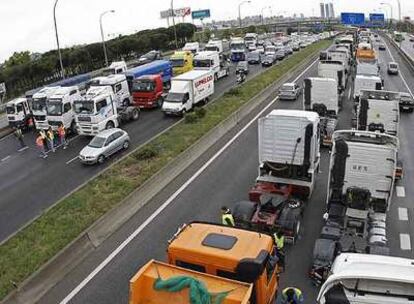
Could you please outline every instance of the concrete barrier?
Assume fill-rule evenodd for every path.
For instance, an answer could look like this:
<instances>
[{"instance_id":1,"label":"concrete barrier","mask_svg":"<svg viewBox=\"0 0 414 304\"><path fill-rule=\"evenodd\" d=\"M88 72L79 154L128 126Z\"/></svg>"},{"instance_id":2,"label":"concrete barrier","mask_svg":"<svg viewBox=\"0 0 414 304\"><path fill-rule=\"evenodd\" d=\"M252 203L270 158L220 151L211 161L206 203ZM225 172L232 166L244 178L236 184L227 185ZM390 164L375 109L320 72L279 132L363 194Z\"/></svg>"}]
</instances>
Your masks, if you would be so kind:
<instances>
[{"instance_id":1,"label":"concrete barrier","mask_svg":"<svg viewBox=\"0 0 414 304\"><path fill-rule=\"evenodd\" d=\"M60 281L64 276L72 271L89 254L135 214L170 183L192 164L196 160L227 133L236 126L254 110L264 104L271 95L275 93L275 89L281 85L294 75L298 74L317 58L319 50L311 55L300 64L292 69L276 82L270 85L222 122L211 130L190 147L184 151L122 201L117 207L111 210L104 215L77 238L23 282L19 288L10 293L1 303L27 304L36 303L43 295Z\"/></svg>"}]
</instances>

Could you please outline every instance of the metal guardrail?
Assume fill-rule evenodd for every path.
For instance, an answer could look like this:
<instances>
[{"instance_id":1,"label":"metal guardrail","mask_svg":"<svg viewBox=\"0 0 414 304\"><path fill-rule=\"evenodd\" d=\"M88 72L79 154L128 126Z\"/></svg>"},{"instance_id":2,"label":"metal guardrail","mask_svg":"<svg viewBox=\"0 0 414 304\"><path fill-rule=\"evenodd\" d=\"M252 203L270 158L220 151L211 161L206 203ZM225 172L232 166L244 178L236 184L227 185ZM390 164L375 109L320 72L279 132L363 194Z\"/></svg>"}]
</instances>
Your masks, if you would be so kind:
<instances>
[{"instance_id":1,"label":"metal guardrail","mask_svg":"<svg viewBox=\"0 0 414 304\"><path fill-rule=\"evenodd\" d=\"M387 34L382 34L382 36L386 38L390 43L391 45L395 47L397 51L400 55L408 64L409 67L414 74L414 58L413 58L403 50L397 42L391 37Z\"/></svg>"}]
</instances>

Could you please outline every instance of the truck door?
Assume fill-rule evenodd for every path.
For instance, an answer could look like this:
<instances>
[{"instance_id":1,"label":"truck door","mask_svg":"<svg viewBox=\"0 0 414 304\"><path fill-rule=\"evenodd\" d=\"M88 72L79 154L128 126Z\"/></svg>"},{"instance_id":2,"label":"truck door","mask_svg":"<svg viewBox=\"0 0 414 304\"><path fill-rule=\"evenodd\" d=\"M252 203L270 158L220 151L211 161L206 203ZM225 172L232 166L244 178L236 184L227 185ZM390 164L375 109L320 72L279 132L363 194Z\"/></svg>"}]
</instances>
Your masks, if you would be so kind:
<instances>
[{"instance_id":1,"label":"truck door","mask_svg":"<svg viewBox=\"0 0 414 304\"><path fill-rule=\"evenodd\" d=\"M70 101L67 101L67 102L63 104L63 110L62 121L65 127L65 128L69 128L71 125L73 118L72 105Z\"/></svg>"},{"instance_id":2,"label":"truck door","mask_svg":"<svg viewBox=\"0 0 414 304\"><path fill-rule=\"evenodd\" d=\"M113 90L115 95L115 99L117 104L119 107L124 106L128 106L124 104L123 94L122 89L122 84L120 83L115 83L117 84L113 85Z\"/></svg>"}]
</instances>

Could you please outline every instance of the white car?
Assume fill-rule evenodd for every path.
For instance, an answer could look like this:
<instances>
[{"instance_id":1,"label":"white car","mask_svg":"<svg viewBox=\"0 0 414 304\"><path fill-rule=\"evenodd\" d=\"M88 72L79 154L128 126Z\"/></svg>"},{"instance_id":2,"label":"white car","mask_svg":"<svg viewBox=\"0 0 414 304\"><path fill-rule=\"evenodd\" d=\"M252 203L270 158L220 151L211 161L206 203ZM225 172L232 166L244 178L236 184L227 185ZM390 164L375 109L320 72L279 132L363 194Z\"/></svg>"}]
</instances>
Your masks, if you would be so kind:
<instances>
[{"instance_id":1,"label":"white car","mask_svg":"<svg viewBox=\"0 0 414 304\"><path fill-rule=\"evenodd\" d=\"M286 83L282 85L279 90L279 95L278 95L280 100L296 100L299 96L301 93L301 89L299 85L295 83Z\"/></svg>"},{"instance_id":2,"label":"white car","mask_svg":"<svg viewBox=\"0 0 414 304\"><path fill-rule=\"evenodd\" d=\"M87 164L101 164L109 157L113 154L121 150L125 150L129 148L130 142L130 138L126 131L118 128L113 128L104 130L94 137L87 146L82 149L79 154L79 158L82 163Z\"/></svg>"},{"instance_id":3,"label":"white car","mask_svg":"<svg viewBox=\"0 0 414 304\"><path fill-rule=\"evenodd\" d=\"M389 62L387 71L389 75L398 75L399 71L399 67L398 63L394 62Z\"/></svg>"}]
</instances>

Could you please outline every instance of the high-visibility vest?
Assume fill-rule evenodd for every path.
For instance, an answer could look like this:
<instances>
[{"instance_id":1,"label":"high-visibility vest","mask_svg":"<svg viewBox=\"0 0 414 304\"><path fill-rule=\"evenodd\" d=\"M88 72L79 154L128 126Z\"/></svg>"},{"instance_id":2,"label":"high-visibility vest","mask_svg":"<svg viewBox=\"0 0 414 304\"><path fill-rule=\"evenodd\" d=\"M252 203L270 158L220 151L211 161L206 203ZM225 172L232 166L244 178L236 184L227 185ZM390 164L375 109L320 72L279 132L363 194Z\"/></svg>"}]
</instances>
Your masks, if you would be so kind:
<instances>
[{"instance_id":1,"label":"high-visibility vest","mask_svg":"<svg viewBox=\"0 0 414 304\"><path fill-rule=\"evenodd\" d=\"M284 245L284 237L283 235L279 238L275 232L274 237L277 249L279 250L283 249Z\"/></svg>"},{"instance_id":2,"label":"high-visibility vest","mask_svg":"<svg viewBox=\"0 0 414 304\"><path fill-rule=\"evenodd\" d=\"M300 289L293 287L288 287L284 289L283 288L282 295L282 300L286 300L287 298L287 294L286 294L289 289L293 289L295 293L295 297L296 299L294 300L298 301L302 299L302 291Z\"/></svg>"},{"instance_id":3,"label":"high-visibility vest","mask_svg":"<svg viewBox=\"0 0 414 304\"><path fill-rule=\"evenodd\" d=\"M224 225L228 225L227 220L229 220L231 224L231 226L235 226L234 218L233 218L232 214L228 213L224 214L222 214L222 224Z\"/></svg>"},{"instance_id":4,"label":"high-visibility vest","mask_svg":"<svg viewBox=\"0 0 414 304\"><path fill-rule=\"evenodd\" d=\"M36 139L36 145L41 147L41 146L45 145L44 144L42 136L38 136Z\"/></svg>"},{"instance_id":5,"label":"high-visibility vest","mask_svg":"<svg viewBox=\"0 0 414 304\"><path fill-rule=\"evenodd\" d=\"M47 131L47 137L51 140L55 139L54 138L54 134L53 131Z\"/></svg>"},{"instance_id":6,"label":"high-visibility vest","mask_svg":"<svg viewBox=\"0 0 414 304\"><path fill-rule=\"evenodd\" d=\"M61 137L65 136L65 131L64 127L59 127L58 130L59 137Z\"/></svg>"}]
</instances>

